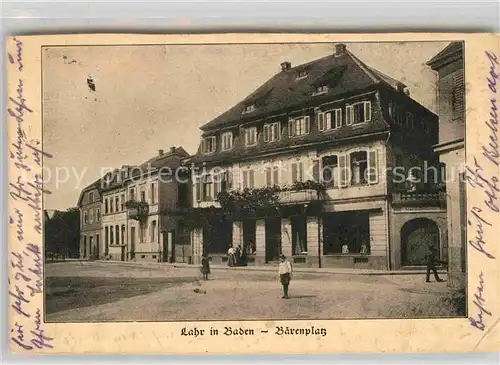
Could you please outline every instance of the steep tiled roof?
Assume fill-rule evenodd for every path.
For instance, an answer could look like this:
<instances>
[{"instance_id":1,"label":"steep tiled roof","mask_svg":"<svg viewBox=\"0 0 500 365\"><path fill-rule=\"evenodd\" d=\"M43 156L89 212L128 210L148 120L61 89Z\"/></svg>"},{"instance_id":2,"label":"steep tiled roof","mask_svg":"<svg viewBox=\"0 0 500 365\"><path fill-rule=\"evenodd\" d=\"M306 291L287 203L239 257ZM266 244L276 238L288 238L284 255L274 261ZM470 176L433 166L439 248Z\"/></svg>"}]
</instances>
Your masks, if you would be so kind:
<instances>
[{"instance_id":1,"label":"steep tiled roof","mask_svg":"<svg viewBox=\"0 0 500 365\"><path fill-rule=\"evenodd\" d=\"M444 64L446 64L448 60L450 61L457 57L461 55L463 51L463 42L459 41L455 41L457 42L452 42L430 60L427 63L427 65L434 69L440 68Z\"/></svg>"},{"instance_id":2,"label":"steep tiled roof","mask_svg":"<svg viewBox=\"0 0 500 365\"><path fill-rule=\"evenodd\" d=\"M145 162L137 167L144 172L148 171L148 168L157 169L167 166L173 167L169 165L171 165L173 161L172 157L178 157L179 159L183 159L189 157L189 154L181 147L176 147L174 151L170 150L167 152L160 155L159 154L149 159Z\"/></svg>"},{"instance_id":3,"label":"steep tiled roof","mask_svg":"<svg viewBox=\"0 0 500 365\"><path fill-rule=\"evenodd\" d=\"M274 113L287 111L313 102L317 103L320 99L324 100L362 90L378 84L384 84L396 88L400 85L404 87L401 83L369 67L346 49L341 55L332 54L317 60L282 71L274 76L246 98L236 105L201 127L202 131L215 130L266 116ZM329 85L328 93L319 97L312 97L313 92L321 85ZM248 113L244 113L245 106L255 104L256 109ZM307 76L303 78L297 78L298 73L303 70L307 71Z\"/></svg>"},{"instance_id":4,"label":"steep tiled roof","mask_svg":"<svg viewBox=\"0 0 500 365\"><path fill-rule=\"evenodd\" d=\"M79 206L81 205L81 201L85 192L93 189L97 189L98 192L101 193L103 187L102 184L103 176L95 181L84 188L82 190L80 194L77 202L77 206Z\"/></svg>"}]
</instances>

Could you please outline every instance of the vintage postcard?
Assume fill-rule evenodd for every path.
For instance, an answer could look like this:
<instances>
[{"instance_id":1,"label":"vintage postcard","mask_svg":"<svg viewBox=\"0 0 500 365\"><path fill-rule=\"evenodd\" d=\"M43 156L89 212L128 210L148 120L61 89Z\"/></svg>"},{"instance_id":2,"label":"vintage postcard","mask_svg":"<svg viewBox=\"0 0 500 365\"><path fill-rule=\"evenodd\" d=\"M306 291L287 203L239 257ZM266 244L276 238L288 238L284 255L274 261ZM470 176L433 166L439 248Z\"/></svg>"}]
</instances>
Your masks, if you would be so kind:
<instances>
[{"instance_id":1,"label":"vintage postcard","mask_svg":"<svg viewBox=\"0 0 500 365\"><path fill-rule=\"evenodd\" d=\"M88 35L12 36L7 43L7 89L9 256L9 340L12 353L121 353L125 354L268 353L416 353L498 351L500 298L498 230L500 201L497 93L500 71L500 41L496 34L247 34L171 35Z\"/></svg>"}]
</instances>

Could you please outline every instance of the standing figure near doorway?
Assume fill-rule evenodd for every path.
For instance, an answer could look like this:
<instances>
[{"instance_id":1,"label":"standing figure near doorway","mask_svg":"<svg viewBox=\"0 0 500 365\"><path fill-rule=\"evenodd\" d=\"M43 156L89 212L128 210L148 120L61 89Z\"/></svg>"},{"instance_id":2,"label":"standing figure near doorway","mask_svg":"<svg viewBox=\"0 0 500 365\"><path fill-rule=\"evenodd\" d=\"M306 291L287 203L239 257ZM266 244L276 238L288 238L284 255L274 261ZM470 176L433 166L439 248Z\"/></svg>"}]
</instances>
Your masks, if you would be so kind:
<instances>
[{"instance_id":1,"label":"standing figure near doorway","mask_svg":"<svg viewBox=\"0 0 500 365\"><path fill-rule=\"evenodd\" d=\"M235 256L236 252L234 247L230 247L227 254L228 254L228 266L230 267L234 267L235 265Z\"/></svg>"},{"instance_id":2,"label":"standing figure near doorway","mask_svg":"<svg viewBox=\"0 0 500 365\"><path fill-rule=\"evenodd\" d=\"M208 276L210 273L210 269L209 260L207 254L203 254L201 262L201 271L203 275L203 280L208 280Z\"/></svg>"},{"instance_id":3,"label":"standing figure near doorway","mask_svg":"<svg viewBox=\"0 0 500 365\"><path fill-rule=\"evenodd\" d=\"M435 249L433 246L429 245L428 250L425 256L426 264L426 282L430 282L430 272L432 271L437 282L442 282L443 280L439 278L436 267L436 263L441 263L446 264L446 262L438 259L436 258L437 254Z\"/></svg>"}]
</instances>

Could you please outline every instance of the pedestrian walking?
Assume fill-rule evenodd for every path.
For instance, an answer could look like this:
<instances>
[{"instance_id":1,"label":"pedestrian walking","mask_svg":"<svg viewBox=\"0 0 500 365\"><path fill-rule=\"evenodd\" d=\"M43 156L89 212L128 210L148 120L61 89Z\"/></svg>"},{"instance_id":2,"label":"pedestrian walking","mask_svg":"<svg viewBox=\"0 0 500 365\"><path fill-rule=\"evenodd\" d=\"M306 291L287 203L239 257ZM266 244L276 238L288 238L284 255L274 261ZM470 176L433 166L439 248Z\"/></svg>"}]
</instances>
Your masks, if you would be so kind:
<instances>
[{"instance_id":1,"label":"pedestrian walking","mask_svg":"<svg viewBox=\"0 0 500 365\"><path fill-rule=\"evenodd\" d=\"M205 253L202 257L201 264L201 271L203 275L203 280L208 280L208 276L210 273L210 269L209 260L206 254Z\"/></svg>"},{"instance_id":2,"label":"pedestrian walking","mask_svg":"<svg viewBox=\"0 0 500 365\"><path fill-rule=\"evenodd\" d=\"M281 254L280 256L279 271L279 276L283 289L283 299L287 299L289 298L288 294L289 284L291 279L292 271L292 267L291 263L287 260L285 255Z\"/></svg>"},{"instance_id":3,"label":"pedestrian walking","mask_svg":"<svg viewBox=\"0 0 500 365\"><path fill-rule=\"evenodd\" d=\"M437 254L435 251L435 248L432 246L428 246L428 248L427 252L425 256L426 266L426 282L430 282L430 274L432 270L436 282L442 282L443 280L439 278L436 267L436 263L442 263L446 264L447 263L436 258Z\"/></svg>"}]
</instances>

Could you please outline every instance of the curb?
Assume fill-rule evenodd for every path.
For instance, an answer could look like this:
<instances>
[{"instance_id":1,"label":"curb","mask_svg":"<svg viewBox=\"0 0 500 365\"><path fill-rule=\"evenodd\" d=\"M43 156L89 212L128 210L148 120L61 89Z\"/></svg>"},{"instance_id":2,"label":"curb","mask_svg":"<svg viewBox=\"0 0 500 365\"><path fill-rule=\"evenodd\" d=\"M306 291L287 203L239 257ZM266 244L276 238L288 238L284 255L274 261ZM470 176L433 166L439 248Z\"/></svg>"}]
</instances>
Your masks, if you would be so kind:
<instances>
[{"instance_id":1,"label":"curb","mask_svg":"<svg viewBox=\"0 0 500 365\"><path fill-rule=\"evenodd\" d=\"M415 275L425 275L426 271L425 268L418 270L377 271L362 270L354 271L347 269L331 269L327 268L323 269L319 268L297 268L293 270L296 272L313 274L348 275L377 276ZM199 269L198 265L178 263L146 263L114 261L79 261L84 264L93 264L104 263L113 265L117 265L133 267L137 267L174 268ZM264 272L271 272L275 271L275 267L246 266L248 267L231 267L219 265L211 266L211 270L253 271ZM443 275L447 274L447 270L438 270L439 274Z\"/></svg>"}]
</instances>

